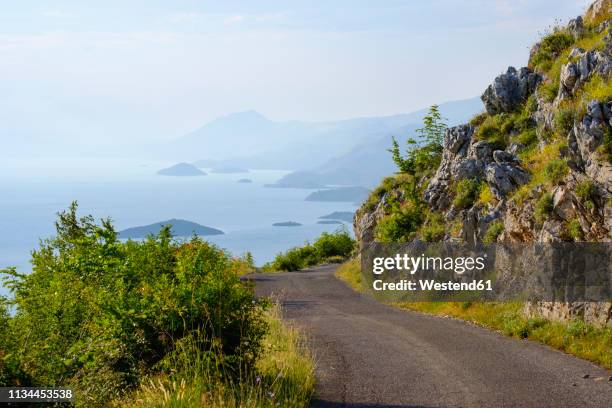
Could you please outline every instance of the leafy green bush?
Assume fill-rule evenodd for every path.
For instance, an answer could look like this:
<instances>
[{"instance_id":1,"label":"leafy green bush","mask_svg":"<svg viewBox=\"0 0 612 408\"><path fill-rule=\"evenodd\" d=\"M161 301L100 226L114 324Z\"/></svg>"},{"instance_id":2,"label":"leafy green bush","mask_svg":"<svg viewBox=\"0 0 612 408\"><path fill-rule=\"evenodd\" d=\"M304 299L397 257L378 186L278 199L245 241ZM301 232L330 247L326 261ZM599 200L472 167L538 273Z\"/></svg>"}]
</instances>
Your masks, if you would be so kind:
<instances>
[{"instance_id":1,"label":"leafy green bush","mask_svg":"<svg viewBox=\"0 0 612 408\"><path fill-rule=\"evenodd\" d=\"M470 206L475 202L478 197L479 190L480 186L479 182L475 179L462 179L456 184L455 189L455 197L453 201L453 205L458 208L466 208Z\"/></svg>"},{"instance_id":2,"label":"leafy green bush","mask_svg":"<svg viewBox=\"0 0 612 408\"><path fill-rule=\"evenodd\" d=\"M419 234L424 242L435 242L439 241L443 239L445 235L445 222L444 218L442 214L433 212L429 212L424 223L419 230Z\"/></svg>"},{"instance_id":3,"label":"leafy green bush","mask_svg":"<svg viewBox=\"0 0 612 408\"><path fill-rule=\"evenodd\" d=\"M296 271L311 266L327 262L337 262L347 259L351 254L355 247L355 242L346 229L342 229L332 233L323 232L311 245L307 243L303 246L293 248L277 255L273 261L268 263L263 267L264 271L274 272L275 271Z\"/></svg>"},{"instance_id":4,"label":"leafy green bush","mask_svg":"<svg viewBox=\"0 0 612 408\"><path fill-rule=\"evenodd\" d=\"M488 227L486 232L483 238L483 242L488 245L496 242L498 237L504 230L504 225L502 221L498 220L492 222Z\"/></svg>"},{"instance_id":5,"label":"leafy green bush","mask_svg":"<svg viewBox=\"0 0 612 408\"><path fill-rule=\"evenodd\" d=\"M534 213L536 221L542 222L552 213L554 205L553 198L550 193L545 193L540 197L536 203L535 209L535 213Z\"/></svg>"},{"instance_id":6,"label":"leafy green bush","mask_svg":"<svg viewBox=\"0 0 612 408\"><path fill-rule=\"evenodd\" d=\"M260 340L265 331L261 307L255 299L252 289L241 282L235 271L237 262L220 249L195 237L186 243L172 240L168 227L142 241L120 242L109 219L97 225L91 216L77 218L77 207L75 202L69 210L60 214L56 226L56 236L41 242L40 248L32 253L33 272L25 276L9 269L7 284L14 294L15 315L8 322L14 344L5 360L18 368L24 379L21 385L44 386L70 386L79 393L78 405L91 407L105 405L109 399L138 384L143 377L156 372L160 362L174 350L181 339L197 336L203 354L214 348L216 361L226 367L230 373L252 366L260 350ZM14 378L8 381L13 384L21 380Z\"/></svg>"},{"instance_id":7,"label":"leafy green bush","mask_svg":"<svg viewBox=\"0 0 612 408\"><path fill-rule=\"evenodd\" d=\"M433 105L423 120L424 126L416 131L419 135L418 140L411 138L407 140L409 147L406 157L403 157L397 141L393 137L392 142L392 147L389 151L392 153L392 157L400 172L413 174L430 171L437 168L441 160L443 147L443 139L447 127L440 113L437 105Z\"/></svg>"},{"instance_id":8,"label":"leafy green bush","mask_svg":"<svg viewBox=\"0 0 612 408\"><path fill-rule=\"evenodd\" d=\"M387 216L380 220L375 229L375 239L381 242L406 242L413 238L416 232L424 221L423 209L419 206L412 203L408 203L399 210Z\"/></svg>"},{"instance_id":9,"label":"leafy green bush","mask_svg":"<svg viewBox=\"0 0 612 408\"><path fill-rule=\"evenodd\" d=\"M562 159L553 159L545 166L544 170L544 174L547 180L553 184L557 184L569 173L569 168L566 161Z\"/></svg>"}]
</instances>

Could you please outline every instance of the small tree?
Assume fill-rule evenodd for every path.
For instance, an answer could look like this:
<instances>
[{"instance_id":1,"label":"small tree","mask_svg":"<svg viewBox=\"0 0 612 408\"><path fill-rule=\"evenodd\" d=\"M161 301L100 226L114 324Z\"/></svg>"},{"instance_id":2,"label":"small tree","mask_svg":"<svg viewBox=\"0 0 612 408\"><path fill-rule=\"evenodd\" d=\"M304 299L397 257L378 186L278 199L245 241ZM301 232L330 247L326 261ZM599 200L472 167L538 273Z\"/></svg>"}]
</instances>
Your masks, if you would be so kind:
<instances>
[{"instance_id":1,"label":"small tree","mask_svg":"<svg viewBox=\"0 0 612 408\"><path fill-rule=\"evenodd\" d=\"M437 167L441 159L444 135L447 128L444 118L440 114L438 105L432 105L423 120L423 127L416 130L419 137L418 141L412 138L407 139L408 148L406 157L402 156L399 145L396 139L392 137L392 148L388 150L392 153L393 160L398 167L399 171L412 174Z\"/></svg>"}]
</instances>

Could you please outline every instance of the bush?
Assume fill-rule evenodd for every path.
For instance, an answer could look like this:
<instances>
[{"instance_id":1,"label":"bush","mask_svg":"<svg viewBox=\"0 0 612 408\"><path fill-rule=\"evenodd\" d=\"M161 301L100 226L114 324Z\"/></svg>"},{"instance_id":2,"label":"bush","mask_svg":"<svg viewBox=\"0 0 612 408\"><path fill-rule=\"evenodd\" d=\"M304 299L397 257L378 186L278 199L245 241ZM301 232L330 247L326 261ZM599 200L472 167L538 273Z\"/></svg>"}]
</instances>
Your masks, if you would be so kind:
<instances>
[{"instance_id":1,"label":"bush","mask_svg":"<svg viewBox=\"0 0 612 408\"><path fill-rule=\"evenodd\" d=\"M486 112L481 112L473 117L469 122L472 126L479 126L487 119L488 115L488 113Z\"/></svg>"},{"instance_id":2,"label":"bush","mask_svg":"<svg viewBox=\"0 0 612 408\"><path fill-rule=\"evenodd\" d=\"M557 95L559 90L559 81L556 77L552 80L544 81L538 88L546 102L553 102Z\"/></svg>"},{"instance_id":3,"label":"bush","mask_svg":"<svg viewBox=\"0 0 612 408\"><path fill-rule=\"evenodd\" d=\"M483 238L483 242L488 245L496 242L498 237L504 230L504 225L502 221L498 220L493 222L489 225L485 234Z\"/></svg>"},{"instance_id":4,"label":"bush","mask_svg":"<svg viewBox=\"0 0 612 408\"><path fill-rule=\"evenodd\" d=\"M279 271L296 271L311 266L327 262L332 262L336 263L347 259L351 254L355 247L355 242L346 229L342 229L332 233L323 232L312 245L307 243L304 246L292 248L285 252L277 255L273 261L264 265L263 269L270 272Z\"/></svg>"},{"instance_id":5,"label":"bush","mask_svg":"<svg viewBox=\"0 0 612 408\"><path fill-rule=\"evenodd\" d=\"M416 232L423 222L423 211L421 207L409 202L397 211L387 216L380 220L375 229L375 236L378 241L383 242L406 242L413 238Z\"/></svg>"},{"instance_id":6,"label":"bush","mask_svg":"<svg viewBox=\"0 0 612 408\"><path fill-rule=\"evenodd\" d=\"M495 199L495 197L490 187L489 186L486 182L482 182L479 187L478 194L478 203L483 205L492 203Z\"/></svg>"},{"instance_id":7,"label":"bush","mask_svg":"<svg viewBox=\"0 0 612 408\"><path fill-rule=\"evenodd\" d=\"M494 147L492 148L503 150L506 146L506 140L501 128L504 122L504 113L492 116L488 116L480 126L476 128L474 135L476 139L486 141Z\"/></svg>"},{"instance_id":8,"label":"bush","mask_svg":"<svg viewBox=\"0 0 612 408\"><path fill-rule=\"evenodd\" d=\"M537 222L542 222L552 213L554 205L552 195L549 193L545 193L540 197L536 203L535 214L535 218Z\"/></svg>"},{"instance_id":9,"label":"bush","mask_svg":"<svg viewBox=\"0 0 612 408\"><path fill-rule=\"evenodd\" d=\"M541 42L538 50L533 56L530 62L533 66L543 71L548 71L551 67L554 60L560 55L562 51L570 46L574 41L572 35L562 30L557 29L543 38Z\"/></svg>"},{"instance_id":10,"label":"bush","mask_svg":"<svg viewBox=\"0 0 612 408\"><path fill-rule=\"evenodd\" d=\"M444 218L442 214L433 212L428 212L425 222L420 229L420 235L424 242L436 242L440 241L444 238L445 234L445 222Z\"/></svg>"},{"instance_id":11,"label":"bush","mask_svg":"<svg viewBox=\"0 0 612 408\"><path fill-rule=\"evenodd\" d=\"M567 231L570 238L574 241L581 241L583 238L583 233L582 228L579 221L577 219L573 219L567 223Z\"/></svg>"},{"instance_id":12,"label":"bush","mask_svg":"<svg viewBox=\"0 0 612 408\"><path fill-rule=\"evenodd\" d=\"M558 134L565 137L569 133L573 126L574 120L574 113L573 109L569 108L560 108L555 114L554 118L553 123L555 129Z\"/></svg>"},{"instance_id":13,"label":"bush","mask_svg":"<svg viewBox=\"0 0 612 408\"><path fill-rule=\"evenodd\" d=\"M479 182L475 179L461 179L455 187L455 197L453 201L453 205L459 209L466 208L472 205L475 201L478 196L479 188Z\"/></svg>"},{"instance_id":14,"label":"bush","mask_svg":"<svg viewBox=\"0 0 612 408\"><path fill-rule=\"evenodd\" d=\"M544 169L544 174L547 180L553 184L557 184L569 173L569 168L566 161L562 159L554 159L547 164Z\"/></svg>"},{"instance_id":15,"label":"bush","mask_svg":"<svg viewBox=\"0 0 612 408\"><path fill-rule=\"evenodd\" d=\"M236 260L214 246L195 237L187 242L173 241L167 228L143 241L120 242L109 219L97 225L91 216L77 218L77 207L75 202L67 212L60 213L56 226L56 236L41 242L40 248L32 253L33 272L27 276L9 270L8 286L13 291L16 314L8 320L15 346L9 351L8 363L17 366L27 380L21 385L42 386L69 386L79 392L78 404L84 406L101 406L139 382L145 375L154 374L159 368L158 364L170 354L183 339L197 336L200 340L199 347L204 355L214 348L216 361L226 367L230 373L251 367L260 350L260 341L266 330L260 305L255 299L252 289L244 284L234 272Z\"/></svg>"},{"instance_id":16,"label":"bush","mask_svg":"<svg viewBox=\"0 0 612 408\"><path fill-rule=\"evenodd\" d=\"M536 144L537 142L537 133L535 129L529 129L520 133L516 138L517 141L526 147L530 147Z\"/></svg>"},{"instance_id":17,"label":"bush","mask_svg":"<svg viewBox=\"0 0 612 408\"><path fill-rule=\"evenodd\" d=\"M577 185L575 191L576 196L583 202L592 201L596 198L597 194L597 188L593 182L589 180L585 180Z\"/></svg>"}]
</instances>

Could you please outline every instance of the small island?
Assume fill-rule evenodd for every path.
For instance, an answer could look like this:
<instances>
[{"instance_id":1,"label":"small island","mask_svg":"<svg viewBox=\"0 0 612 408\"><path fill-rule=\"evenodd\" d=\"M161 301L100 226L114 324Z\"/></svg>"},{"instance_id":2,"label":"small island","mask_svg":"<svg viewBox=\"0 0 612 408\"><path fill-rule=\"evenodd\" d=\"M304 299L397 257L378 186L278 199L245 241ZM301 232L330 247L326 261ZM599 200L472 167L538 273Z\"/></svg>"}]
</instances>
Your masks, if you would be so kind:
<instances>
[{"instance_id":1,"label":"small island","mask_svg":"<svg viewBox=\"0 0 612 408\"><path fill-rule=\"evenodd\" d=\"M202 176L207 174L195 166L191 164L182 162L164 169L159 170L157 173L158 175L171 176Z\"/></svg>"},{"instance_id":2,"label":"small island","mask_svg":"<svg viewBox=\"0 0 612 408\"><path fill-rule=\"evenodd\" d=\"M250 179L246 178L242 178L242 179L237 180L237 183L251 183L254 182Z\"/></svg>"},{"instance_id":3,"label":"small island","mask_svg":"<svg viewBox=\"0 0 612 408\"><path fill-rule=\"evenodd\" d=\"M343 224L343 222L342 221L332 220L321 220L316 223L318 224L326 225Z\"/></svg>"},{"instance_id":4,"label":"small island","mask_svg":"<svg viewBox=\"0 0 612 408\"><path fill-rule=\"evenodd\" d=\"M165 226L171 226L171 232L173 236L182 237L188 237L194 235L204 236L223 235L223 231L213 228L205 226L189 221L178 219L172 219L148 225L129 228L119 232L119 238L128 239L138 239L145 238L150 235L158 234L161 229Z\"/></svg>"},{"instance_id":5,"label":"small island","mask_svg":"<svg viewBox=\"0 0 612 408\"><path fill-rule=\"evenodd\" d=\"M285 222L280 222L272 224L273 226L278 227L293 227L302 226L302 224L292 221L287 221Z\"/></svg>"},{"instance_id":6,"label":"small island","mask_svg":"<svg viewBox=\"0 0 612 408\"><path fill-rule=\"evenodd\" d=\"M349 211L336 211L329 214L319 217L319 219L326 220L338 220L350 223L352 223L354 215L354 213Z\"/></svg>"}]
</instances>

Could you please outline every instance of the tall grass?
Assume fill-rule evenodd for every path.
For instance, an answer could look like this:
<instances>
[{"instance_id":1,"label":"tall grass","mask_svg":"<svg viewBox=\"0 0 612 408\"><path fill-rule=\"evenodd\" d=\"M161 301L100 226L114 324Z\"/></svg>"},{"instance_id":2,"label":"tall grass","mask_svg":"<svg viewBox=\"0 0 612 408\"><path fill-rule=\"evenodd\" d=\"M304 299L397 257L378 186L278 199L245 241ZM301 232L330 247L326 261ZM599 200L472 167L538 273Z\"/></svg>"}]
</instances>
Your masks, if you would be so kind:
<instances>
[{"instance_id":1,"label":"tall grass","mask_svg":"<svg viewBox=\"0 0 612 408\"><path fill-rule=\"evenodd\" d=\"M225 372L216 352L202 352L197 340L193 338L183 344L168 362L171 371L147 380L136 391L120 400L114 402L112 406L125 408L138 407L154 408L159 407L193 408L208 407L214 408L229 407L277 407L300 408L308 406L315 384L313 359L298 330L282 322L280 306L276 305L266 312L266 319L269 329L262 342L263 350L256 363L254 372L243 372L230 376Z\"/></svg>"}]
</instances>

